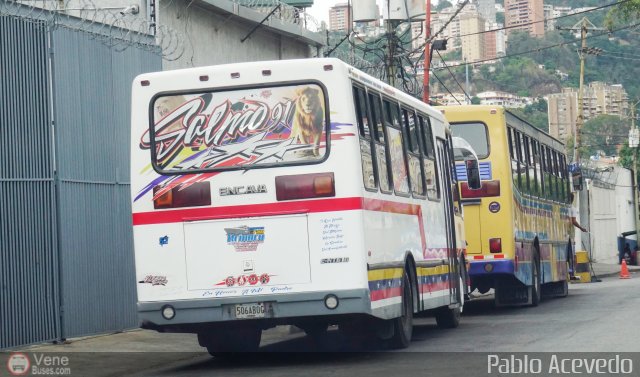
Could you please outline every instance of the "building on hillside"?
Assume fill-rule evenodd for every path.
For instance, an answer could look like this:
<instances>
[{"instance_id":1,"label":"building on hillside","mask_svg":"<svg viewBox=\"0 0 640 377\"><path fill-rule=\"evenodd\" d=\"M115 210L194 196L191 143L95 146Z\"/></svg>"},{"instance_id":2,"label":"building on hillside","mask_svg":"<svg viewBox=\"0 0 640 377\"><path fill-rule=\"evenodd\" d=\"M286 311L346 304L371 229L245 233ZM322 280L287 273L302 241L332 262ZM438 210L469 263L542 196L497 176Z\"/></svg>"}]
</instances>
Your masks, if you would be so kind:
<instances>
[{"instance_id":1,"label":"building on hillside","mask_svg":"<svg viewBox=\"0 0 640 377\"><path fill-rule=\"evenodd\" d=\"M507 29L507 34L517 31L524 31L535 37L539 37L544 35L544 17L543 0L505 0L505 22Z\"/></svg>"},{"instance_id":2,"label":"building on hillside","mask_svg":"<svg viewBox=\"0 0 640 377\"><path fill-rule=\"evenodd\" d=\"M485 34L481 33L485 31L485 20L476 12L468 12L460 15L460 28L463 61L471 62L477 61L485 59Z\"/></svg>"},{"instance_id":3,"label":"building on hillside","mask_svg":"<svg viewBox=\"0 0 640 377\"><path fill-rule=\"evenodd\" d=\"M441 93L433 93L430 97L431 101L443 106L452 106L457 105L464 104L468 103L468 99L466 98L465 94L461 92L457 92L449 93L439 92Z\"/></svg>"},{"instance_id":4,"label":"building on hillside","mask_svg":"<svg viewBox=\"0 0 640 377\"><path fill-rule=\"evenodd\" d=\"M554 18L554 9L553 5L549 4L544 4L543 6L544 22L544 29L547 31L551 31L555 30L556 21Z\"/></svg>"},{"instance_id":5,"label":"building on hillside","mask_svg":"<svg viewBox=\"0 0 640 377\"><path fill-rule=\"evenodd\" d=\"M351 29L350 21L351 19L351 15L349 3L340 3L335 5L329 9L329 30L334 31L345 31Z\"/></svg>"},{"instance_id":6,"label":"building on hillside","mask_svg":"<svg viewBox=\"0 0 640 377\"><path fill-rule=\"evenodd\" d=\"M459 15L451 19L455 11L452 7L441 10L440 12L432 14L431 23L431 35L433 35L444 27L438 39L448 39L447 48L443 53L448 53L461 47L460 36L460 20ZM445 24L450 21L446 27Z\"/></svg>"},{"instance_id":7,"label":"building on hillside","mask_svg":"<svg viewBox=\"0 0 640 377\"><path fill-rule=\"evenodd\" d=\"M561 93L550 94L546 98L548 105L548 110L549 132L553 137L565 142L569 136L574 134L577 116L577 92L572 88L563 88Z\"/></svg>"},{"instance_id":8,"label":"building on hillside","mask_svg":"<svg viewBox=\"0 0 640 377\"><path fill-rule=\"evenodd\" d=\"M533 99L529 97L521 97L510 93L499 91L486 91L475 94L480 99L480 103L484 105L502 106L512 108L522 108L528 105L533 103Z\"/></svg>"},{"instance_id":9,"label":"building on hillside","mask_svg":"<svg viewBox=\"0 0 640 377\"><path fill-rule=\"evenodd\" d=\"M496 23L496 12L497 14L496 5L496 0L477 0L477 4L476 4L478 12L487 22L492 23Z\"/></svg>"},{"instance_id":10,"label":"building on hillside","mask_svg":"<svg viewBox=\"0 0 640 377\"><path fill-rule=\"evenodd\" d=\"M626 116L628 109L628 95L621 84L610 85L602 82L593 82L584 88L583 99L583 116L585 121L593 118L599 115L612 115L622 117ZM578 90L574 88L563 88L561 93L552 94L547 97L548 104L549 130L551 135L564 141L568 137L574 134L578 112Z\"/></svg>"}]
</instances>

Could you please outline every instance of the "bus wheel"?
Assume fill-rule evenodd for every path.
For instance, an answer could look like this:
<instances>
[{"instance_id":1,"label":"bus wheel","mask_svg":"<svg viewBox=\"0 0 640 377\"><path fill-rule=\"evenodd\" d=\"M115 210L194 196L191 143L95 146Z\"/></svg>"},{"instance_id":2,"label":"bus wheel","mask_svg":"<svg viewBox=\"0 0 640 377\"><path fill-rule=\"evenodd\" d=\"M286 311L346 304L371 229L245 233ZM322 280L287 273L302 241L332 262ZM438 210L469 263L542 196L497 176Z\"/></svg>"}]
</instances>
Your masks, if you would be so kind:
<instances>
[{"instance_id":1,"label":"bus wheel","mask_svg":"<svg viewBox=\"0 0 640 377\"><path fill-rule=\"evenodd\" d=\"M409 346L411 340L413 329L413 290L407 271L403 275L402 314L401 316L392 320L394 333L390 340L391 347L395 349L406 348Z\"/></svg>"},{"instance_id":2,"label":"bus wheel","mask_svg":"<svg viewBox=\"0 0 640 377\"><path fill-rule=\"evenodd\" d=\"M236 328L224 331L217 331L213 334L205 333L199 333L198 338L200 345L207 348L210 355L218 357L230 356L235 353L252 352L256 352L259 348L262 331L259 327L250 327L248 328Z\"/></svg>"},{"instance_id":3,"label":"bus wheel","mask_svg":"<svg viewBox=\"0 0 640 377\"><path fill-rule=\"evenodd\" d=\"M541 292L540 269L540 260L538 255L536 254L533 259L532 264L532 276L531 299L531 306L536 306L539 304L541 297Z\"/></svg>"},{"instance_id":4,"label":"bus wheel","mask_svg":"<svg viewBox=\"0 0 640 377\"><path fill-rule=\"evenodd\" d=\"M438 327L443 328L454 328L458 327L460 321L460 317L463 310L464 302L464 282L461 276L459 279L459 286L458 291L459 295L458 300L458 305L452 308L447 307L443 307L437 310L435 316Z\"/></svg>"}]
</instances>

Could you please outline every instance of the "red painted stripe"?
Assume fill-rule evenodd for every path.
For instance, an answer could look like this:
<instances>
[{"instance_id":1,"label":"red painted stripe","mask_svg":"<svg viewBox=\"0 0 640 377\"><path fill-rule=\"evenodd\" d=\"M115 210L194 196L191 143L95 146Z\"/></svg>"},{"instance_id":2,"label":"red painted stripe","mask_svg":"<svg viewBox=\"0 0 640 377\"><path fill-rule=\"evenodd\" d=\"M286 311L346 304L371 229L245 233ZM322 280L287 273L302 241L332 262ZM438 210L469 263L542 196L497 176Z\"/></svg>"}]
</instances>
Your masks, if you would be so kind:
<instances>
[{"instance_id":1,"label":"red painted stripe","mask_svg":"<svg viewBox=\"0 0 640 377\"><path fill-rule=\"evenodd\" d=\"M436 283L428 284L423 284L421 285L422 291L423 294L432 293L439 291L445 290L449 290L450 288L448 282L440 282Z\"/></svg>"},{"instance_id":2,"label":"red painted stripe","mask_svg":"<svg viewBox=\"0 0 640 377\"><path fill-rule=\"evenodd\" d=\"M355 210L363 208L361 198L340 198L338 199L323 199L303 201L296 201L275 203L232 206L197 208L133 213L133 225L141 225L171 223L187 221L220 219L242 217L265 216L299 213Z\"/></svg>"},{"instance_id":3,"label":"red painted stripe","mask_svg":"<svg viewBox=\"0 0 640 377\"><path fill-rule=\"evenodd\" d=\"M482 255L474 255L473 258L475 260L480 260L484 259L484 256Z\"/></svg>"},{"instance_id":4,"label":"red painted stripe","mask_svg":"<svg viewBox=\"0 0 640 377\"><path fill-rule=\"evenodd\" d=\"M496 254L495 256L494 254L494 259L504 259L504 255L502 254Z\"/></svg>"},{"instance_id":5,"label":"red painted stripe","mask_svg":"<svg viewBox=\"0 0 640 377\"><path fill-rule=\"evenodd\" d=\"M371 301L376 301L384 299L396 297L400 297L402 294L402 287L394 287L392 288L383 289L379 290L371 291Z\"/></svg>"}]
</instances>

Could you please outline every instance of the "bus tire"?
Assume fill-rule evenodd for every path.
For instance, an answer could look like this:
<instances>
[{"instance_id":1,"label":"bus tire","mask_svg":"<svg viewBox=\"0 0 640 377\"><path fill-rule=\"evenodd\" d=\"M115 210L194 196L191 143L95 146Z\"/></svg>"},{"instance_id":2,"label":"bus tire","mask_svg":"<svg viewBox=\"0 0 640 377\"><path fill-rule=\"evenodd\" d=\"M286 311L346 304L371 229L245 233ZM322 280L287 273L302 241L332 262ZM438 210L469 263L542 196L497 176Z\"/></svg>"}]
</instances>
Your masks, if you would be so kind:
<instances>
[{"instance_id":1,"label":"bus tire","mask_svg":"<svg viewBox=\"0 0 640 377\"><path fill-rule=\"evenodd\" d=\"M407 271L405 271L403 275L402 300L402 313L400 317L392 319L394 333L390 340L390 344L391 348L396 349L407 348L409 345L412 337L413 327L413 310L414 306L413 301L413 288Z\"/></svg>"},{"instance_id":2,"label":"bus tire","mask_svg":"<svg viewBox=\"0 0 640 377\"><path fill-rule=\"evenodd\" d=\"M531 306L535 307L540 303L541 297L541 292L540 269L540 258L538 253L535 253L532 262L532 284L530 292L531 292Z\"/></svg>"},{"instance_id":3,"label":"bus tire","mask_svg":"<svg viewBox=\"0 0 640 377\"><path fill-rule=\"evenodd\" d=\"M443 307L437 310L435 314L436 323L440 328L444 329L448 329L455 328L459 326L460 318L463 310L464 302L464 293L463 295L464 283L461 275L459 278L459 287L458 291L459 295L458 300L458 305L452 308L448 307Z\"/></svg>"}]
</instances>

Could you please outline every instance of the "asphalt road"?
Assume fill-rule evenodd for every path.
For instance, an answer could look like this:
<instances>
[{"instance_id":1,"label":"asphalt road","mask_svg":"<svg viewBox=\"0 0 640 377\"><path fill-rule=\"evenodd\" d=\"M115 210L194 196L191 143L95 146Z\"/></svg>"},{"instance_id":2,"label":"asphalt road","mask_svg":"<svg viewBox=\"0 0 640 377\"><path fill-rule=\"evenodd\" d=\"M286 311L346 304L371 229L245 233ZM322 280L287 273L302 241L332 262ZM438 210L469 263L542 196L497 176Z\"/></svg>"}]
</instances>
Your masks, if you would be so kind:
<instances>
[{"instance_id":1,"label":"asphalt road","mask_svg":"<svg viewBox=\"0 0 640 377\"><path fill-rule=\"evenodd\" d=\"M626 280L610 277L599 283L571 285L569 297L558 299L546 299L538 307L512 308L494 308L491 296L483 297L466 303L461 324L456 330L442 330L437 328L433 319L425 318L416 321L412 343L408 349L392 352L370 345L365 352L351 344L337 331L331 331L320 342L299 334L283 334L281 339L272 339L270 344L262 344L261 353L241 356L234 359L216 359L203 354L195 354L191 358L141 372L133 366L129 372L138 372L138 376L306 376L414 376L419 375L442 376L487 376L487 353L499 353L500 357L515 353L518 358L526 354L533 359L537 352L547 352L543 357L548 357L550 352L571 352L577 356L583 355L613 357L611 353L640 352L640 278ZM640 355L635 365L634 374L640 371Z\"/></svg>"}]
</instances>

